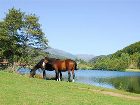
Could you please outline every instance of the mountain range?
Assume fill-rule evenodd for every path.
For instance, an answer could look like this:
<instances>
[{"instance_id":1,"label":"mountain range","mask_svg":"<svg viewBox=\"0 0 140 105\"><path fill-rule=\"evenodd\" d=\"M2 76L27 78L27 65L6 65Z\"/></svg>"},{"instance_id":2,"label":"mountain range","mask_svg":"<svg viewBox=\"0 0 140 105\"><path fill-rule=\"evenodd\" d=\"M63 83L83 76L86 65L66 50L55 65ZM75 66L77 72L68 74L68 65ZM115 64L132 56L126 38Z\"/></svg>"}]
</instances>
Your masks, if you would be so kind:
<instances>
[{"instance_id":1,"label":"mountain range","mask_svg":"<svg viewBox=\"0 0 140 105\"><path fill-rule=\"evenodd\" d=\"M76 59L80 59L86 61L88 61L95 57L94 55L84 54L77 54L75 55L65 51L53 48L49 47L44 51L49 53L51 57L64 58Z\"/></svg>"}]
</instances>

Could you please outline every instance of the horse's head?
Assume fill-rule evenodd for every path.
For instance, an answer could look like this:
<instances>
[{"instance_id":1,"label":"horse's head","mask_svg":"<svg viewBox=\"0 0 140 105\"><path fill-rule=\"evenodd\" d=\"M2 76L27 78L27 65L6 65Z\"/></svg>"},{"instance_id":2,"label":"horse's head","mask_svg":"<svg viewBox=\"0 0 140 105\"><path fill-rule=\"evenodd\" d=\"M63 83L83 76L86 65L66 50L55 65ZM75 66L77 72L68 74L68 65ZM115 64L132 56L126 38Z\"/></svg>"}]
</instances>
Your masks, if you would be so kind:
<instances>
[{"instance_id":1,"label":"horse's head","mask_svg":"<svg viewBox=\"0 0 140 105\"><path fill-rule=\"evenodd\" d=\"M30 77L34 77L35 73L34 69L31 69L30 74L29 78Z\"/></svg>"}]
</instances>

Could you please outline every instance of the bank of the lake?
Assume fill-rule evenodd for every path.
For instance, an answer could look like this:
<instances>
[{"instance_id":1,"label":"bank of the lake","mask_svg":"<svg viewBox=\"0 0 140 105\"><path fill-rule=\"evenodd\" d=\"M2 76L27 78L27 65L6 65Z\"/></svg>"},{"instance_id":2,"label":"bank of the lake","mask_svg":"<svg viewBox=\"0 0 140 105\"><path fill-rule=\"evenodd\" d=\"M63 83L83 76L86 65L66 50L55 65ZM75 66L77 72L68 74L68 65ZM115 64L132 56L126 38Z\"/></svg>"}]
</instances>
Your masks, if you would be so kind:
<instances>
[{"instance_id":1,"label":"bank of the lake","mask_svg":"<svg viewBox=\"0 0 140 105\"><path fill-rule=\"evenodd\" d=\"M125 72L140 72L140 69L130 69L120 70L122 71L118 70L105 70L107 69L104 70L103 68L102 71L118 71L122 72L120 71ZM81 70L100 70L102 69L94 69L90 68L86 68Z\"/></svg>"},{"instance_id":2,"label":"bank of the lake","mask_svg":"<svg viewBox=\"0 0 140 105\"><path fill-rule=\"evenodd\" d=\"M97 70L76 70L75 73L75 82L80 83L89 84L95 86L97 86L105 88L115 89L124 90L126 91L135 93L140 94L140 82L139 84L140 78L140 72L125 72L119 71ZM28 68L21 68L17 70L18 73L22 75L29 75L30 71ZM47 71L46 69L47 78L46 78L47 80L54 79L55 77L55 72L53 71ZM43 74L42 70L37 70L36 73L35 77L38 78L42 78L42 74ZM62 73L63 77L63 81L67 81L68 73L66 72L64 72Z\"/></svg>"},{"instance_id":3,"label":"bank of the lake","mask_svg":"<svg viewBox=\"0 0 140 105\"><path fill-rule=\"evenodd\" d=\"M124 71L129 72L140 72L140 69L127 69Z\"/></svg>"},{"instance_id":4,"label":"bank of the lake","mask_svg":"<svg viewBox=\"0 0 140 105\"><path fill-rule=\"evenodd\" d=\"M77 83L59 82L58 82L51 80L45 80L33 78L28 78L28 77L13 73L9 73L1 71L0 72L0 84L1 82L0 91L0 101L1 105L24 105L22 104L29 105L67 105L92 105L129 105L139 105L140 101L140 95L138 94L134 94L120 91L116 90L105 89Z\"/></svg>"}]
</instances>

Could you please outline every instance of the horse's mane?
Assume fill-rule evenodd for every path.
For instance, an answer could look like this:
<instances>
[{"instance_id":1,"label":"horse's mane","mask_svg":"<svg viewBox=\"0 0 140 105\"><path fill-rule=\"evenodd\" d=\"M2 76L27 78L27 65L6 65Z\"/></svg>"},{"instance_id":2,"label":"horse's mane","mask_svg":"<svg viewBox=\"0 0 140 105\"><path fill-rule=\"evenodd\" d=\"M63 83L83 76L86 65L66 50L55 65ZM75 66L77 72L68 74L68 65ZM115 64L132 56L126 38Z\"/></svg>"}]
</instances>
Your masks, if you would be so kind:
<instances>
[{"instance_id":1,"label":"horse's mane","mask_svg":"<svg viewBox=\"0 0 140 105\"><path fill-rule=\"evenodd\" d=\"M44 59L41 59L33 68L33 69L38 68L40 68L42 64L44 61Z\"/></svg>"}]
</instances>

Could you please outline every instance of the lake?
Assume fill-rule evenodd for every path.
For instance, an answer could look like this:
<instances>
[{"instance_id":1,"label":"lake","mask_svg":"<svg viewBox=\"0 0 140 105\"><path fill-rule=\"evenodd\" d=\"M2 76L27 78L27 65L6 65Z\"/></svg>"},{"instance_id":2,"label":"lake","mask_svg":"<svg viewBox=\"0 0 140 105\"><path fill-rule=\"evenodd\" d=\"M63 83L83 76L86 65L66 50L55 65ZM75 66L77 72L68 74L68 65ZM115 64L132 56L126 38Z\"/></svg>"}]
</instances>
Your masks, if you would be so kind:
<instances>
[{"instance_id":1,"label":"lake","mask_svg":"<svg viewBox=\"0 0 140 105\"><path fill-rule=\"evenodd\" d=\"M94 70L77 70L76 72L75 70L76 79L75 77L75 82L81 83L88 84L92 85L97 86L108 88L115 89L124 90L126 91L135 93L140 94L140 72L127 72L111 71ZM47 77L47 79L54 78L55 76L55 72L53 71L46 71ZM20 74L25 75L23 74L28 74L29 72L29 70L24 68L20 68L18 71ZM65 72L61 73L63 74L63 80L66 81L68 76L67 72ZM42 75L42 70L37 70L36 74Z\"/></svg>"}]
</instances>

